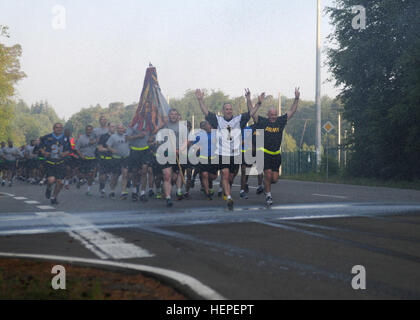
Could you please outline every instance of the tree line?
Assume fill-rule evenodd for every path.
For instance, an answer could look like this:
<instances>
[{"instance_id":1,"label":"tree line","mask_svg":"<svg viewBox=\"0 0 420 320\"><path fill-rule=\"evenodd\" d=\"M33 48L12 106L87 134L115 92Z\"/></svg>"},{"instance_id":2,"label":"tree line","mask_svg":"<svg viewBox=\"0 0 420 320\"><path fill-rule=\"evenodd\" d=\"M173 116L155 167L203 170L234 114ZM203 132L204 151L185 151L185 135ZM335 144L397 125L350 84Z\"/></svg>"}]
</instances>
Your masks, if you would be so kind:
<instances>
[{"instance_id":1,"label":"tree line","mask_svg":"<svg viewBox=\"0 0 420 320\"><path fill-rule=\"evenodd\" d=\"M339 97L343 104L344 116L353 128L346 142L352 151L348 165L352 175L388 179L420 179L420 173L420 36L420 1L414 0L387 1L381 0L337 0L334 7L327 8L327 12L335 29L329 37L329 41L332 45L328 50L328 64L336 85L342 89ZM353 29L352 22L354 15L352 7L360 4L366 9L366 28Z\"/></svg>"},{"instance_id":2,"label":"tree line","mask_svg":"<svg viewBox=\"0 0 420 320\"><path fill-rule=\"evenodd\" d=\"M381 0L336 0L333 7L325 9L334 28L329 37L329 46L326 51L327 63L335 84L341 91L336 99L322 97L322 122L331 121L336 128L329 136L330 148L337 148L337 121L339 112L343 115L342 132L343 147L348 150L348 170L351 175L389 179L420 179L420 169L420 82L420 0L387 1ZM13 102L15 84L26 76L20 69L19 59L23 50L18 44L9 47L1 43L2 37L9 37L8 27L0 26L0 141L12 137L21 143L50 129L53 121L58 119L52 107L45 102L39 102L29 108L23 101ZM283 143L286 151L313 150L315 142L315 109L313 101L301 101L297 114L287 127ZM110 120L128 125L136 110L137 103L126 105L121 102L115 102L106 107L98 105L88 107L74 114L65 124L76 136L82 132L87 124L97 125L101 114L106 115ZM194 90L187 90L182 98L171 99L170 106L178 109L184 120L191 120L194 114L196 128L203 118L194 95ZM206 90L205 102L211 111L220 112L224 102L231 102L238 113L247 109L244 97L230 97L222 91ZM352 10L355 6L364 6L367 20L364 28L355 28L352 22L355 14ZM260 114L264 114L266 108L278 106L278 97L268 95ZM292 100L282 95L283 113L290 108ZM326 135L322 145L326 145Z\"/></svg>"}]
</instances>

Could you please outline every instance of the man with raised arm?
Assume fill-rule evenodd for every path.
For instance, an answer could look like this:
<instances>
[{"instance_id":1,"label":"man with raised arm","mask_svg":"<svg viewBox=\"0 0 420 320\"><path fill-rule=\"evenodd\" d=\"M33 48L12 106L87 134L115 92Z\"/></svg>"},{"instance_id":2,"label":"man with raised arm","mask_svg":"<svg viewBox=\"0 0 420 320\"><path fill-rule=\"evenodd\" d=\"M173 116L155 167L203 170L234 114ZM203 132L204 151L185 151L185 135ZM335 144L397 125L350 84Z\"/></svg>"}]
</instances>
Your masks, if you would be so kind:
<instances>
[{"instance_id":1,"label":"man with raised arm","mask_svg":"<svg viewBox=\"0 0 420 320\"><path fill-rule=\"evenodd\" d=\"M231 185L233 182L234 173L239 169L239 164L241 161L241 130L246 127L247 123L250 119L253 110L248 107L248 111L237 116L233 116L233 106L229 103L225 103L222 108L223 116L219 116L209 111L205 105L203 99L205 94L198 88L195 93L201 109L207 120L213 128L217 128L217 145L215 153L219 158L219 168L221 172L223 190L227 200L227 206L229 210L233 210L234 203L231 194ZM239 157L239 161L235 161L235 157Z\"/></svg>"},{"instance_id":2,"label":"man with raised arm","mask_svg":"<svg viewBox=\"0 0 420 320\"><path fill-rule=\"evenodd\" d=\"M256 125L256 129L264 129L264 146L257 146L259 149L264 151L264 189L266 197L266 205L271 206L273 202L271 192L271 185L277 183L279 176L279 170L281 163L281 152L280 148L284 129L288 121L292 118L296 111L298 106L300 95L299 88L295 88L295 99L290 111L281 116L278 116L278 112L276 108L270 108L267 113L267 118L256 115L263 101L260 98L253 111L253 118ZM247 101L250 105L250 96L247 96Z\"/></svg>"}]
</instances>

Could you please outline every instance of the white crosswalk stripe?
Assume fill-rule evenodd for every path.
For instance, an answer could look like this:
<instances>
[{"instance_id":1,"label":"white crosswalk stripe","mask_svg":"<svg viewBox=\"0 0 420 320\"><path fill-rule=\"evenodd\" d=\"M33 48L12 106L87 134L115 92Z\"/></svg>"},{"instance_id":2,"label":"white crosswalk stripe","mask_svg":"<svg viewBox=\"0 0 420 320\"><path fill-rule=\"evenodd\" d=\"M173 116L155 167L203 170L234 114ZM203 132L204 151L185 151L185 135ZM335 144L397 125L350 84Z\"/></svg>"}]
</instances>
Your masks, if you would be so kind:
<instances>
[{"instance_id":1,"label":"white crosswalk stripe","mask_svg":"<svg viewBox=\"0 0 420 320\"><path fill-rule=\"evenodd\" d=\"M48 217L56 222L61 223L70 227L70 229L67 233L73 238L78 241L86 248L102 259L119 259L142 258L155 256L146 250L133 244L127 243L121 238L115 236L110 233L103 231L84 219L64 212L41 212L36 214L42 217Z\"/></svg>"}]
</instances>

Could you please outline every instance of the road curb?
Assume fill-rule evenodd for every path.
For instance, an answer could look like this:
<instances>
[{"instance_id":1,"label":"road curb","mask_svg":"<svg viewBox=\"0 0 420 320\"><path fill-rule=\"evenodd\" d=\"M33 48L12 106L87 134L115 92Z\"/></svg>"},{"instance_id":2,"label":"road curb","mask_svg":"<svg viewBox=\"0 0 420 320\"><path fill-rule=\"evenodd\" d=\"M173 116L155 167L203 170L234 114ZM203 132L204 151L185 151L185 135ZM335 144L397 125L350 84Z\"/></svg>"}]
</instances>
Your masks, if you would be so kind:
<instances>
[{"instance_id":1,"label":"road curb","mask_svg":"<svg viewBox=\"0 0 420 320\"><path fill-rule=\"evenodd\" d=\"M193 277L183 274L179 272L152 266L113 261L106 261L95 259L88 259L73 257L50 255L24 254L0 252L0 257L9 258L15 258L30 259L62 262L84 266L89 266L104 267L107 269L122 269L141 272L145 275L155 278L164 283L173 287L182 293L194 300L227 300L223 296Z\"/></svg>"}]
</instances>

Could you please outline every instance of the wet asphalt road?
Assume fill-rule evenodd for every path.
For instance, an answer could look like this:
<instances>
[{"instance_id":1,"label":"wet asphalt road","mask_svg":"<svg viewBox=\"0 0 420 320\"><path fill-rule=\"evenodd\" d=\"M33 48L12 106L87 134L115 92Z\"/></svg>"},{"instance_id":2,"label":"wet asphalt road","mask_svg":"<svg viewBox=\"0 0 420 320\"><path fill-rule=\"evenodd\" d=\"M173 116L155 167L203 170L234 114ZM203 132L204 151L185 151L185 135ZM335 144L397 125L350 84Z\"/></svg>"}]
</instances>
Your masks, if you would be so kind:
<instances>
[{"instance_id":1,"label":"wet asphalt road","mask_svg":"<svg viewBox=\"0 0 420 320\"><path fill-rule=\"evenodd\" d=\"M167 210L163 200L150 199L147 203L102 199L94 186L94 197L84 196L85 186L78 190L73 186L61 194L59 206L51 206L44 196L44 188L17 181L12 188L0 186L0 252L53 255L128 262L179 271L200 281L227 299L420 299L420 191L292 181L282 179L273 189L274 206L270 209L264 208L264 196L255 194L255 181L251 178L249 200L239 199L239 188L234 186L235 211L227 211L223 200L216 197L213 201L206 201L196 186L189 200L176 201L173 209ZM353 290L352 285L352 267L360 264L366 269L366 290Z\"/></svg>"}]
</instances>

